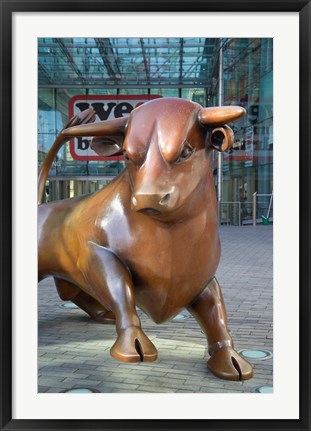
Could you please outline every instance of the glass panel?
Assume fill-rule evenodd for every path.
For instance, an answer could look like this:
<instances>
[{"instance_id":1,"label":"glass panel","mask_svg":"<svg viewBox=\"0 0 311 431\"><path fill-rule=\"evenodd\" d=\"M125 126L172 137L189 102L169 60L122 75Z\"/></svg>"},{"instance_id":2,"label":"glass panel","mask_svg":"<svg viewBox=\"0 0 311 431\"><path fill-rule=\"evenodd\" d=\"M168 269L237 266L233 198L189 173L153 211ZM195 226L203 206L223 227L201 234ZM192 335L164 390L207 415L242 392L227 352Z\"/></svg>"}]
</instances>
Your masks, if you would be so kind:
<instances>
[{"instance_id":1,"label":"glass panel","mask_svg":"<svg viewBox=\"0 0 311 431\"><path fill-rule=\"evenodd\" d=\"M179 97L179 89L177 88L151 88L151 94L158 94L164 97Z\"/></svg>"},{"instance_id":2,"label":"glass panel","mask_svg":"<svg viewBox=\"0 0 311 431\"><path fill-rule=\"evenodd\" d=\"M191 100L198 103L203 106L207 106L206 103L206 90L203 88L183 88L182 90L181 97L187 99Z\"/></svg>"},{"instance_id":3,"label":"glass panel","mask_svg":"<svg viewBox=\"0 0 311 431\"><path fill-rule=\"evenodd\" d=\"M242 219L244 223L252 221L252 207L253 193L258 192L257 217L267 216L273 188L273 109L272 47L273 39L231 39L224 49L224 105L241 105L245 107L247 112L245 117L232 125L235 135L235 141L232 149L223 156L223 209L227 214L231 211L231 223L236 224L238 220L232 212L233 203L226 207L225 202L241 202ZM269 216L272 217L273 211L271 205Z\"/></svg>"},{"instance_id":4,"label":"glass panel","mask_svg":"<svg viewBox=\"0 0 311 431\"><path fill-rule=\"evenodd\" d=\"M56 129L56 116L54 103L53 90L51 89L39 89L38 96L38 123L39 145L39 151L44 152L49 149L50 134L54 140L55 137Z\"/></svg>"},{"instance_id":5,"label":"glass panel","mask_svg":"<svg viewBox=\"0 0 311 431\"><path fill-rule=\"evenodd\" d=\"M148 89L146 88L140 89L122 88L119 90L119 94L122 95L148 95Z\"/></svg>"},{"instance_id":6,"label":"glass panel","mask_svg":"<svg viewBox=\"0 0 311 431\"><path fill-rule=\"evenodd\" d=\"M38 94L38 168L41 164L52 145L56 137L56 131L57 113L55 109L54 98L54 93L53 89L39 89ZM51 173L55 175L56 169L56 164L54 161L51 168Z\"/></svg>"},{"instance_id":7,"label":"glass panel","mask_svg":"<svg viewBox=\"0 0 311 431\"><path fill-rule=\"evenodd\" d=\"M87 94L90 95L116 95L117 93L117 89L99 89L95 88L93 89L91 88L87 90Z\"/></svg>"}]
</instances>

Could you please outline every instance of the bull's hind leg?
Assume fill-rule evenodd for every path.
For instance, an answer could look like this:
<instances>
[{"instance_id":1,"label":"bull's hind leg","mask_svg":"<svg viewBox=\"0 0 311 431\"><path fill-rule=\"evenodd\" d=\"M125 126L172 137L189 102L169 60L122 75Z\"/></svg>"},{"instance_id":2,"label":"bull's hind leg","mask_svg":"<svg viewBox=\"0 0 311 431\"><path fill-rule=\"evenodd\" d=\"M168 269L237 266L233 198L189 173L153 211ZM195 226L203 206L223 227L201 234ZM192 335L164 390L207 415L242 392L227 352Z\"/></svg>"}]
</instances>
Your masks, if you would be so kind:
<instances>
[{"instance_id":1,"label":"bull's hind leg","mask_svg":"<svg viewBox=\"0 0 311 431\"><path fill-rule=\"evenodd\" d=\"M110 351L112 356L121 361L127 362L154 361L157 357L157 351L155 347L142 330L140 320L137 314L135 301L133 284L130 272L117 256L111 251L94 243L90 242L88 249L87 260L84 262L82 271L85 279L92 290L92 294L99 302L104 304L106 308L112 311L116 319L116 323L117 339Z\"/></svg>"},{"instance_id":2,"label":"bull's hind leg","mask_svg":"<svg viewBox=\"0 0 311 431\"><path fill-rule=\"evenodd\" d=\"M100 323L107 324L115 324L115 318L112 312L108 310L94 298L83 291L77 286L67 281L60 279L54 278L55 284L59 295L62 300L67 301L71 301L84 311L94 320Z\"/></svg>"},{"instance_id":3,"label":"bull's hind leg","mask_svg":"<svg viewBox=\"0 0 311 431\"><path fill-rule=\"evenodd\" d=\"M234 349L233 341L227 330L227 314L221 290L216 278L214 277L192 305L188 309L193 315L201 326L207 337L210 357L208 364L209 369L218 377L229 380L243 380L250 379L253 375L253 369L250 363L243 359Z\"/></svg>"}]
</instances>

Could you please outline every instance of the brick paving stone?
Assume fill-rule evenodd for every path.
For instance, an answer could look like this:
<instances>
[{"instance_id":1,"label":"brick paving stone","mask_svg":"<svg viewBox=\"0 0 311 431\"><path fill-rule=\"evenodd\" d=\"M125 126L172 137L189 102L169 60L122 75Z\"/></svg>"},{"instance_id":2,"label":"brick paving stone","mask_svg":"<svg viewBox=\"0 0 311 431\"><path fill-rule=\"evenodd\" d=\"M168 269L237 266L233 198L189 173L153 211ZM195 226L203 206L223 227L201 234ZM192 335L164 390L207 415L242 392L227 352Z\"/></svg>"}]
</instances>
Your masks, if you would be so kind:
<instances>
[{"instance_id":1,"label":"brick paving stone","mask_svg":"<svg viewBox=\"0 0 311 431\"><path fill-rule=\"evenodd\" d=\"M161 387L156 387L145 385L140 385L138 388L137 392L142 392L147 393L145 392L156 393L171 393L178 392L178 391L171 389L173 388Z\"/></svg>"},{"instance_id":2,"label":"brick paving stone","mask_svg":"<svg viewBox=\"0 0 311 431\"><path fill-rule=\"evenodd\" d=\"M80 372L72 373L56 371L51 371L49 372L44 372L44 376L49 377L58 376L66 378L79 379L84 379L82 380L89 379L90 375L88 374L78 373ZM39 375L42 376L42 373Z\"/></svg>"},{"instance_id":3,"label":"brick paving stone","mask_svg":"<svg viewBox=\"0 0 311 431\"><path fill-rule=\"evenodd\" d=\"M101 392L128 393L249 393L259 386L273 384L273 359L261 360L252 360L255 374L253 379L242 382L232 382L218 379L208 370L206 363L209 358L205 336L194 318L187 311L184 319L177 319L158 326L139 310L138 311L145 332L157 347L159 356L157 361L152 363L121 363L111 357L109 351L116 338L115 328L111 325L102 325L90 320L82 310L60 307L63 303L58 296L51 277L39 283L38 393L55 393L76 387L93 387ZM272 239L273 227L269 226L225 227L219 228L222 245L222 259L216 275L222 289L228 313L228 325L237 350L262 348L273 352L273 284Z\"/></svg>"},{"instance_id":4,"label":"brick paving stone","mask_svg":"<svg viewBox=\"0 0 311 431\"><path fill-rule=\"evenodd\" d=\"M59 393L64 391L64 388L56 387L50 387L49 389L44 392L47 393Z\"/></svg>"},{"instance_id":5,"label":"brick paving stone","mask_svg":"<svg viewBox=\"0 0 311 431\"><path fill-rule=\"evenodd\" d=\"M123 392L125 393L130 390L136 390L134 389L138 388L138 384L127 383L121 382L122 383L116 382L105 382L103 383L96 388L101 391L101 387L109 388L117 392Z\"/></svg>"},{"instance_id":6,"label":"brick paving stone","mask_svg":"<svg viewBox=\"0 0 311 431\"><path fill-rule=\"evenodd\" d=\"M60 384L69 389L75 387L79 387L79 385L80 385L84 387L97 387L100 383L100 382L96 380L86 379L79 379L79 378L78 374L76 379L71 377L67 378L64 379Z\"/></svg>"}]
</instances>

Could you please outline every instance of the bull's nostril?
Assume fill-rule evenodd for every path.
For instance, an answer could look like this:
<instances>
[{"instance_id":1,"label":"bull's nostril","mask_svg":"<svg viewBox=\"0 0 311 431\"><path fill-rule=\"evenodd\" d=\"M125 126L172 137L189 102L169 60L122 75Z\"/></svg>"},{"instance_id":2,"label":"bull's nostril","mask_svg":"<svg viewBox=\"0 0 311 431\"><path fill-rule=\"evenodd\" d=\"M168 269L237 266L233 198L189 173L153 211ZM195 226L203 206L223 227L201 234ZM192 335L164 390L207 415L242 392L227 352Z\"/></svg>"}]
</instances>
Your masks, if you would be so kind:
<instances>
[{"instance_id":1,"label":"bull's nostril","mask_svg":"<svg viewBox=\"0 0 311 431\"><path fill-rule=\"evenodd\" d=\"M134 196L132 199L132 203L135 207L137 204L137 200Z\"/></svg>"},{"instance_id":2,"label":"bull's nostril","mask_svg":"<svg viewBox=\"0 0 311 431\"><path fill-rule=\"evenodd\" d=\"M170 194L169 193L165 195L159 202L160 205L164 205L167 204L170 198Z\"/></svg>"}]
</instances>

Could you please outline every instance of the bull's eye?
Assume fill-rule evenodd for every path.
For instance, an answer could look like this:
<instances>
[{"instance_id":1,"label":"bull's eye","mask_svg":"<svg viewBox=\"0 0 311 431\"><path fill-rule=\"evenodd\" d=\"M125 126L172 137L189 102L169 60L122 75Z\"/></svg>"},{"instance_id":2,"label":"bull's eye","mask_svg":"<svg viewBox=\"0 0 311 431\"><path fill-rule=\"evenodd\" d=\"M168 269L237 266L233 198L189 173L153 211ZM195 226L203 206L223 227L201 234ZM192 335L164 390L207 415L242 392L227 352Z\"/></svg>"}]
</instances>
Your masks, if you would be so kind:
<instances>
[{"instance_id":1,"label":"bull's eye","mask_svg":"<svg viewBox=\"0 0 311 431\"><path fill-rule=\"evenodd\" d=\"M123 151L124 159L128 161L130 160L130 159L126 151L124 149Z\"/></svg>"},{"instance_id":2,"label":"bull's eye","mask_svg":"<svg viewBox=\"0 0 311 431\"><path fill-rule=\"evenodd\" d=\"M179 157L176 161L176 163L180 163L190 158L193 153L194 153L195 149L188 143L186 143Z\"/></svg>"},{"instance_id":3,"label":"bull's eye","mask_svg":"<svg viewBox=\"0 0 311 431\"><path fill-rule=\"evenodd\" d=\"M142 163L140 159L139 154L134 153L129 155L127 151L123 149L123 153L125 161L126 162L130 162L131 167L132 166L139 167L141 164Z\"/></svg>"}]
</instances>

